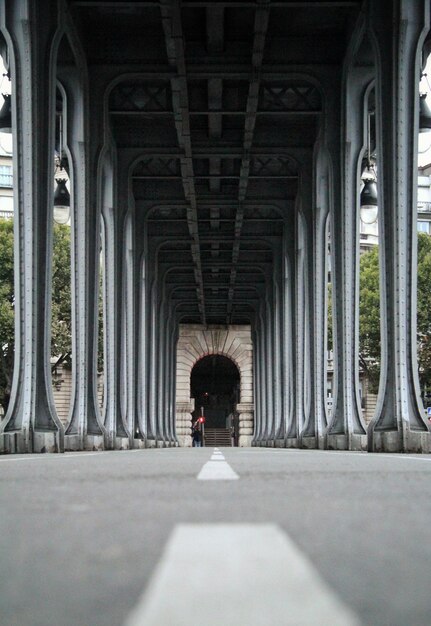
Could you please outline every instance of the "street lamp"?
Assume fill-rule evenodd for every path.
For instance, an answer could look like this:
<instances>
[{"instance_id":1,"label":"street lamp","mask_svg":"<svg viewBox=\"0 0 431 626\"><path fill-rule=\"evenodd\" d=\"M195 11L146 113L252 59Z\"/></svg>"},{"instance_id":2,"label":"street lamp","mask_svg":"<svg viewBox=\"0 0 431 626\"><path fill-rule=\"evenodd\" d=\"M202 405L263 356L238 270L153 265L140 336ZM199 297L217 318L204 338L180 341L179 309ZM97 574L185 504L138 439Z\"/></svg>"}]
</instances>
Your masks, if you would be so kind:
<instances>
[{"instance_id":1,"label":"street lamp","mask_svg":"<svg viewBox=\"0 0 431 626\"><path fill-rule=\"evenodd\" d=\"M11 96L10 92L5 90L5 81L10 84L9 75L7 72L2 74L2 79L0 85L0 92L3 98L3 102L2 106L0 110L0 132L7 133L12 133L12 121L11 100Z\"/></svg>"},{"instance_id":2,"label":"street lamp","mask_svg":"<svg viewBox=\"0 0 431 626\"><path fill-rule=\"evenodd\" d=\"M62 116L60 113L59 118L59 146L55 164L55 171L54 175L56 186L54 193L53 210L53 219L59 224L68 224L70 217L70 194L67 188L66 184L68 180L67 171L67 159L63 155L63 139Z\"/></svg>"},{"instance_id":3,"label":"street lamp","mask_svg":"<svg viewBox=\"0 0 431 626\"><path fill-rule=\"evenodd\" d=\"M363 187L360 194L360 218L363 223L368 225L373 224L377 221L378 213L378 193L376 181L376 174L374 166L371 160L371 118L372 112L368 112L367 119L367 150L366 157L367 161L365 170L362 175Z\"/></svg>"},{"instance_id":4,"label":"street lamp","mask_svg":"<svg viewBox=\"0 0 431 626\"><path fill-rule=\"evenodd\" d=\"M55 181L57 184L54 194L54 205L53 216L55 221L60 224L68 224L70 217L70 195L68 190L66 186L67 178L55 178Z\"/></svg>"},{"instance_id":5,"label":"street lamp","mask_svg":"<svg viewBox=\"0 0 431 626\"><path fill-rule=\"evenodd\" d=\"M427 73L422 72L419 85L420 93L420 100L419 104L420 108L419 113L419 133L429 133L431 130L431 110L429 105L427 101L427 92L431 91L431 87L430 83L428 79Z\"/></svg>"}]
</instances>

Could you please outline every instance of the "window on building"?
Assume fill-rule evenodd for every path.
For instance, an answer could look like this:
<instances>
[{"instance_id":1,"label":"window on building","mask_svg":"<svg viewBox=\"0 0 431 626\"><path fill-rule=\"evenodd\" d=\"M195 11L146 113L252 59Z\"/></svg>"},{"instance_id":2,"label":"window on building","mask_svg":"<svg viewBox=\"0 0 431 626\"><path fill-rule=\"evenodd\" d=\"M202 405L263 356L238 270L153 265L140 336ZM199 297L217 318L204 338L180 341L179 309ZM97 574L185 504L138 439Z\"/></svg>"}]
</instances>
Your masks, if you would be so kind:
<instances>
[{"instance_id":1,"label":"window on building","mask_svg":"<svg viewBox=\"0 0 431 626\"><path fill-rule=\"evenodd\" d=\"M426 232L424 233L430 234L430 221L418 220L417 225L417 230L420 232Z\"/></svg>"},{"instance_id":2,"label":"window on building","mask_svg":"<svg viewBox=\"0 0 431 626\"><path fill-rule=\"evenodd\" d=\"M13 197L5 196L0 196L0 217L3 218L9 218L13 217Z\"/></svg>"},{"instance_id":3,"label":"window on building","mask_svg":"<svg viewBox=\"0 0 431 626\"><path fill-rule=\"evenodd\" d=\"M5 187L12 188L13 184L12 173L12 166L6 165L0 165L0 185L1 187Z\"/></svg>"}]
</instances>

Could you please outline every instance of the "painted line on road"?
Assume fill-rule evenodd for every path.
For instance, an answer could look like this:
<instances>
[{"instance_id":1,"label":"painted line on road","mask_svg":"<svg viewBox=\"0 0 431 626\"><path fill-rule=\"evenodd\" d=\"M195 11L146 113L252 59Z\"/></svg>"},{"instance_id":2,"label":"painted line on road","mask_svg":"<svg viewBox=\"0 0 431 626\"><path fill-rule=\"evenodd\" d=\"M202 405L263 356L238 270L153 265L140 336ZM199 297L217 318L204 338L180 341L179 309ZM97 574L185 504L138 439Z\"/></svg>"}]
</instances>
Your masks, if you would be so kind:
<instances>
[{"instance_id":1,"label":"painted line on road","mask_svg":"<svg viewBox=\"0 0 431 626\"><path fill-rule=\"evenodd\" d=\"M125 626L246 626L311 626L320 625L343 626L359 626L359 621L330 588L307 558L287 535L276 524L182 524L175 527L147 588L135 608L126 621ZM209 583L209 590L203 591Z\"/></svg>"},{"instance_id":2,"label":"painted line on road","mask_svg":"<svg viewBox=\"0 0 431 626\"><path fill-rule=\"evenodd\" d=\"M198 480L235 480L240 479L238 475L225 460L223 454L215 448L214 451L209 462L205 463L197 477Z\"/></svg>"},{"instance_id":3,"label":"painted line on road","mask_svg":"<svg viewBox=\"0 0 431 626\"><path fill-rule=\"evenodd\" d=\"M58 458L65 459L81 457L96 456L102 456L102 451L98 452L92 452L80 454L80 453L67 454L61 453L48 453L36 456L34 456L30 453L25 457L12 458L0 459L0 463L5 462L17 461L38 460L45 460L48 458Z\"/></svg>"},{"instance_id":4,"label":"painted line on road","mask_svg":"<svg viewBox=\"0 0 431 626\"><path fill-rule=\"evenodd\" d=\"M222 452L217 449L219 448L214 448L214 450L210 460L225 460L225 458Z\"/></svg>"},{"instance_id":5,"label":"painted line on road","mask_svg":"<svg viewBox=\"0 0 431 626\"><path fill-rule=\"evenodd\" d=\"M379 458L386 459L397 458L405 460L410 460L431 462L431 456L421 457L410 456L409 454L381 453L370 453L363 451L346 451L324 450L292 448L287 448L285 449L277 449L249 450L242 450L238 452L241 454L282 454L286 455L292 453L304 453L310 455L318 453L328 456L329 455L341 457L357 457L370 459L371 458Z\"/></svg>"}]
</instances>

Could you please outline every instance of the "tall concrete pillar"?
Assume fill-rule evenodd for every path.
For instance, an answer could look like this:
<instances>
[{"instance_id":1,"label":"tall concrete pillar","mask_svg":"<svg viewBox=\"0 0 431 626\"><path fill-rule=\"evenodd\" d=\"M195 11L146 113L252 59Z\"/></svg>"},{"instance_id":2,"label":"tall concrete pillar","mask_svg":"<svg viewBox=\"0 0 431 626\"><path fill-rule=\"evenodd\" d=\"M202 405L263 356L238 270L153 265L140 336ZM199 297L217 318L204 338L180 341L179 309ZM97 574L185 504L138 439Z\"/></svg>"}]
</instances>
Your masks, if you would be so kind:
<instances>
[{"instance_id":1,"label":"tall concrete pillar","mask_svg":"<svg viewBox=\"0 0 431 626\"><path fill-rule=\"evenodd\" d=\"M294 412L294 353L295 355L293 333L295 314L294 308L295 296L295 282L294 278L295 256L294 219L293 211L291 210L285 220L283 240L283 259L284 263L283 274L283 348L282 356L283 364L283 411L285 424L284 425L284 445L287 445L287 438L292 432L295 427Z\"/></svg>"},{"instance_id":2,"label":"tall concrete pillar","mask_svg":"<svg viewBox=\"0 0 431 626\"><path fill-rule=\"evenodd\" d=\"M149 341L149 386L148 390L149 402L149 422L150 432L153 436L155 446L162 445L164 440L158 419L157 405L158 401L157 389L158 353L158 325L160 320L158 318L158 304L157 273L155 273L149 295L150 315L150 322L148 330L149 335L148 339ZM149 439L153 438L149 434Z\"/></svg>"},{"instance_id":3,"label":"tall concrete pillar","mask_svg":"<svg viewBox=\"0 0 431 626\"><path fill-rule=\"evenodd\" d=\"M103 449L105 433L101 418L97 392L98 301L99 287L100 213L96 182L98 178L96 162L91 158L89 145L90 129L88 122L90 116L88 98L88 79L82 59L76 66L60 68L61 78L67 92L67 126L68 132L67 143L70 153L70 158L72 213L71 219L72 239L71 259L72 271L72 390L70 419L66 430L65 445L67 450ZM91 134L92 140L99 146L96 137L101 135L94 124ZM97 100L92 102L92 119L97 120Z\"/></svg>"},{"instance_id":4,"label":"tall concrete pillar","mask_svg":"<svg viewBox=\"0 0 431 626\"><path fill-rule=\"evenodd\" d=\"M358 166L359 148L363 145L358 141L362 136L361 115L362 105L357 88L359 84L352 81L345 81L344 90L333 79L327 89L327 113L326 142L332 163L332 189L333 201L331 209L331 235L334 335L334 367L336 371L334 379L336 386L332 416L327 430L326 445L329 449L363 450L366 446L366 430L362 418L358 390L358 259L359 255L358 234ZM345 74L349 72L360 40L360 32L356 37L352 37L349 52L346 58ZM343 105L343 116L341 116L341 101Z\"/></svg>"},{"instance_id":5,"label":"tall concrete pillar","mask_svg":"<svg viewBox=\"0 0 431 626\"><path fill-rule=\"evenodd\" d=\"M138 293L139 302L138 313L139 326L138 345L138 378L139 382L138 391L138 419L140 431L146 442L149 434L148 425L148 335L147 331L148 323L148 291L147 287L148 277L148 264L146 256L143 252L140 257Z\"/></svg>"},{"instance_id":6,"label":"tall concrete pillar","mask_svg":"<svg viewBox=\"0 0 431 626\"><path fill-rule=\"evenodd\" d=\"M305 328L306 348L304 367L304 383L303 388L304 423L300 435L300 445L307 448L323 447L323 432L325 424L323 417L323 404L326 384L323 384L323 363L324 353L322 349L324 328L323 321L326 313L324 307L325 261L324 230L324 221L318 211L316 205L315 194L313 190L315 182L312 170L311 154L302 167L300 183L301 205L305 234L304 248L305 252L304 264L306 269L306 306L304 310L306 322Z\"/></svg>"},{"instance_id":7,"label":"tall concrete pillar","mask_svg":"<svg viewBox=\"0 0 431 626\"><path fill-rule=\"evenodd\" d=\"M46 0L43 13L31 0L18 0L0 4L0 17L2 29L9 45L11 76L13 84L12 111L14 134L13 143L15 174L15 294L16 300L15 363L11 397L7 414L0 428L0 451L5 452L61 452L64 448L63 427L56 414L52 395L50 362L51 286L54 156L55 82L55 57L53 44L58 23L57 4L56 0Z\"/></svg>"},{"instance_id":8,"label":"tall concrete pillar","mask_svg":"<svg viewBox=\"0 0 431 626\"><path fill-rule=\"evenodd\" d=\"M306 248L305 250L306 236L304 229L304 219L297 201L295 212L295 240L293 296L294 302L294 373L293 418L289 426L285 443L289 447L298 447L300 443L300 434L304 424L305 398L305 386L306 382L305 371L307 366L306 359L306 337L304 313L306 304L305 278Z\"/></svg>"},{"instance_id":9,"label":"tall concrete pillar","mask_svg":"<svg viewBox=\"0 0 431 626\"><path fill-rule=\"evenodd\" d=\"M326 413L327 369L326 365L327 355L326 351L327 287L327 221L329 210L329 195L328 191L330 179L328 168L328 159L320 142L316 149L313 166L313 178L308 177L306 187L313 190L312 205L312 210L307 212L305 217L310 235L307 241L309 265L308 277L309 321L310 351L311 357L309 401L310 407L301 435L301 443L303 447L312 448L323 448L325 432L327 425Z\"/></svg>"},{"instance_id":10,"label":"tall concrete pillar","mask_svg":"<svg viewBox=\"0 0 431 626\"><path fill-rule=\"evenodd\" d=\"M273 445L274 435L274 382L273 359L274 344L273 329L273 312L271 304L272 296L270 288L272 286L271 281L267 281L265 304L265 351L264 358L266 379L265 384L266 393L265 398L265 420L264 441L264 445Z\"/></svg>"},{"instance_id":11,"label":"tall concrete pillar","mask_svg":"<svg viewBox=\"0 0 431 626\"><path fill-rule=\"evenodd\" d=\"M124 239L125 211L119 208L114 198L115 206L103 205L102 210L105 235L104 265L105 269L105 344L106 348L105 361L106 390L105 411L106 446L108 449L127 448L133 446L132 438L133 434L128 429L123 416L121 399L123 390L122 367L122 336L123 310L122 303L124 294L123 285L123 266L124 256L123 251Z\"/></svg>"},{"instance_id":12,"label":"tall concrete pillar","mask_svg":"<svg viewBox=\"0 0 431 626\"><path fill-rule=\"evenodd\" d=\"M274 441L274 445L281 447L284 445L284 420L283 409L282 386L282 287L281 268L278 261L274 269L273 282L274 304L273 325L274 347L273 353L274 369L274 431L273 435ZM281 250L277 256L281 265Z\"/></svg>"},{"instance_id":13,"label":"tall concrete pillar","mask_svg":"<svg viewBox=\"0 0 431 626\"><path fill-rule=\"evenodd\" d=\"M384 280L381 291L382 349L380 389L375 417L369 427L369 451L430 452L430 436L419 395L416 347L416 263L417 231L416 222L417 140L419 113L419 85L422 45L430 27L430 2L423 0L383 0L370 5L369 28L378 57L376 88L379 166L378 173L380 245L382 252L382 273Z\"/></svg>"},{"instance_id":14,"label":"tall concrete pillar","mask_svg":"<svg viewBox=\"0 0 431 626\"><path fill-rule=\"evenodd\" d=\"M259 335L257 327L257 314L256 319L253 325L252 337L253 353L253 380L254 400L255 414L253 434L251 445L256 447L258 440L258 435L261 416L260 413L260 376L259 367L260 367L258 354L259 352Z\"/></svg>"},{"instance_id":15,"label":"tall concrete pillar","mask_svg":"<svg viewBox=\"0 0 431 626\"><path fill-rule=\"evenodd\" d=\"M265 437L265 433L267 426L267 407L266 403L267 391L266 362L266 348L265 350L266 342L264 310L265 308L263 298L260 302L257 318L256 343L256 373L258 396L258 407L259 417L256 424L255 439L256 445L260 446L264 444Z\"/></svg>"}]
</instances>

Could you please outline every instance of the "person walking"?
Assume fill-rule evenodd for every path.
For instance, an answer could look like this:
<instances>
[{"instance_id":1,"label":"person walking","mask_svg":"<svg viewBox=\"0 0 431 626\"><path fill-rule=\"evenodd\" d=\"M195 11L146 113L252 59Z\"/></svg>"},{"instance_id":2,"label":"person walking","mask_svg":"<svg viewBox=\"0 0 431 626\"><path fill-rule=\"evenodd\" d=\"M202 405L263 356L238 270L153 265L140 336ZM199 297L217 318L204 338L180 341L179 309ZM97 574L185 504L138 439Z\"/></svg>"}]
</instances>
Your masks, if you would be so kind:
<instances>
[{"instance_id":1,"label":"person walking","mask_svg":"<svg viewBox=\"0 0 431 626\"><path fill-rule=\"evenodd\" d=\"M198 425L196 424L193 429L192 437L193 441L193 446L196 447L201 447L202 439L201 433Z\"/></svg>"}]
</instances>

